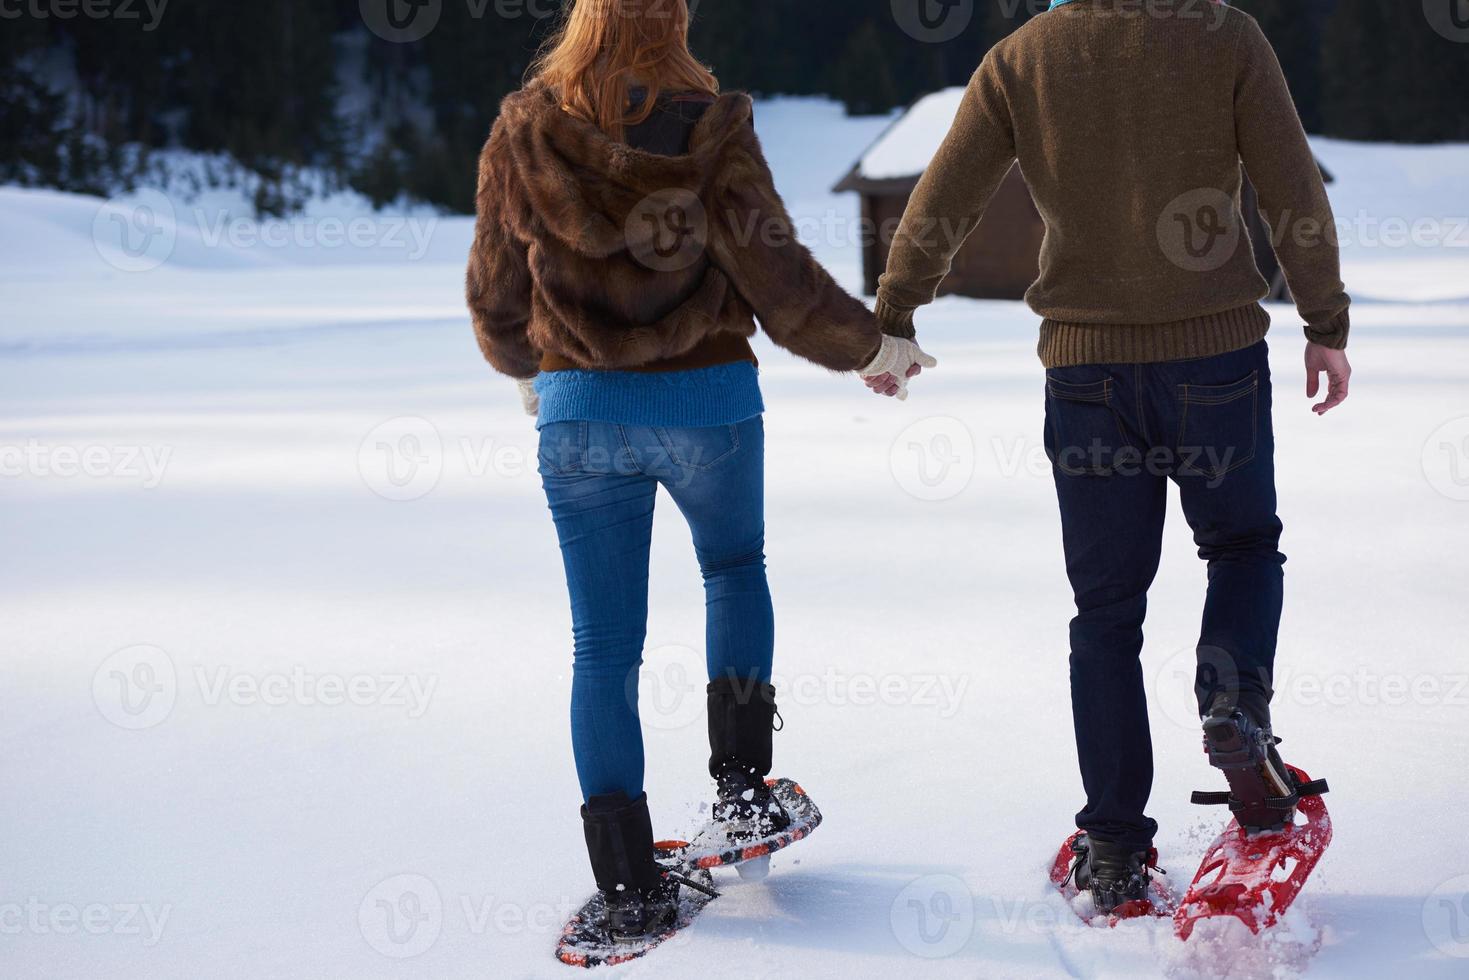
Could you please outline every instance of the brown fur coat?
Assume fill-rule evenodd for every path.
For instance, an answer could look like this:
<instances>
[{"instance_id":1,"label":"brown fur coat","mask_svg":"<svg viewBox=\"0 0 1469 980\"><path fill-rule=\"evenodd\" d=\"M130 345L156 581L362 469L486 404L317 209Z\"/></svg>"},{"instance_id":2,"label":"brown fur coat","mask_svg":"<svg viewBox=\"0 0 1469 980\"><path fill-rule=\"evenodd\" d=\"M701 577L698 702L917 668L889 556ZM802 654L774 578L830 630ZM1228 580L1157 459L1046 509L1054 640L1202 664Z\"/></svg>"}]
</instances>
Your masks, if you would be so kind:
<instances>
[{"instance_id":1,"label":"brown fur coat","mask_svg":"<svg viewBox=\"0 0 1469 980\"><path fill-rule=\"evenodd\" d=\"M467 275L467 297L480 347L495 369L519 379L534 376L547 351L588 369L631 369L686 353L707 336L727 331L750 337L757 317L775 344L838 372L857 369L872 360L882 339L876 320L863 303L842 291L800 242L775 188L752 124L752 101L743 94L726 95L710 106L693 130L687 156L665 157L629 148L563 111L548 87L535 83L507 98L480 159L477 200L478 222Z\"/></svg>"}]
</instances>

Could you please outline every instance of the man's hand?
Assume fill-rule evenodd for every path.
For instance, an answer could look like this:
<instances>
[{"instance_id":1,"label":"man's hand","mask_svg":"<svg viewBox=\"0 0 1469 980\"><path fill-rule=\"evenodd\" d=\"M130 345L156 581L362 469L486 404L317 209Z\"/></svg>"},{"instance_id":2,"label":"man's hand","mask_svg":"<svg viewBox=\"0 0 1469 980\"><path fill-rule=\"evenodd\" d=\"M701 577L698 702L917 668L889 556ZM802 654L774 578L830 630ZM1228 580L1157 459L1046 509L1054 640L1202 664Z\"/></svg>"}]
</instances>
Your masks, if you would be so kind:
<instances>
[{"instance_id":1,"label":"man's hand","mask_svg":"<svg viewBox=\"0 0 1469 980\"><path fill-rule=\"evenodd\" d=\"M1305 353L1305 363L1307 379L1307 397L1313 399L1318 396L1320 389L1320 376L1324 371L1328 380L1328 390L1326 400L1313 406L1313 411L1320 417L1347 400L1352 369L1345 351L1332 349L1308 341Z\"/></svg>"},{"instance_id":2,"label":"man's hand","mask_svg":"<svg viewBox=\"0 0 1469 980\"><path fill-rule=\"evenodd\" d=\"M914 341L884 335L879 353L870 364L858 371L866 385L877 394L906 400L908 380L919 375L924 367L933 368L937 366L937 360L924 352Z\"/></svg>"}]
</instances>

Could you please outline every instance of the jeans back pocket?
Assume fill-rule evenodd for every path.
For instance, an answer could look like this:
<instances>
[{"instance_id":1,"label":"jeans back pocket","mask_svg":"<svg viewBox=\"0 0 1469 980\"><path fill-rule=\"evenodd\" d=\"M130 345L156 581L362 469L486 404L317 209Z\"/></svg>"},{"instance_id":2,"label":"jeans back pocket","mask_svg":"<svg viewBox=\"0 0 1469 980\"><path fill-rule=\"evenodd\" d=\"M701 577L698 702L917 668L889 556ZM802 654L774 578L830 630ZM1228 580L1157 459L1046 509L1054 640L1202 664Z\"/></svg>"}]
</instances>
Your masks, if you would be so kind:
<instances>
[{"instance_id":1,"label":"jeans back pocket","mask_svg":"<svg viewBox=\"0 0 1469 980\"><path fill-rule=\"evenodd\" d=\"M1047 455L1059 470L1069 476L1107 476L1116 472L1119 462L1138 455L1113 405L1113 383L1111 379L1082 383L1067 382L1048 374L1047 381L1046 430L1045 436Z\"/></svg>"},{"instance_id":2,"label":"jeans back pocket","mask_svg":"<svg viewBox=\"0 0 1469 980\"><path fill-rule=\"evenodd\" d=\"M736 454L741 446L739 425L727 425L693 428L657 428L655 432L670 460L676 466L687 470L700 471L710 469Z\"/></svg>"},{"instance_id":3,"label":"jeans back pocket","mask_svg":"<svg viewBox=\"0 0 1469 980\"><path fill-rule=\"evenodd\" d=\"M588 437L588 423L578 421L565 421L548 424L541 429L538 454L539 471L543 475L569 476L582 471L586 465Z\"/></svg>"},{"instance_id":4,"label":"jeans back pocket","mask_svg":"<svg viewBox=\"0 0 1469 980\"><path fill-rule=\"evenodd\" d=\"M1257 370L1239 381L1224 385L1179 384L1178 388L1181 416L1177 449L1179 474L1217 480L1252 461L1257 453L1260 380Z\"/></svg>"}]
</instances>

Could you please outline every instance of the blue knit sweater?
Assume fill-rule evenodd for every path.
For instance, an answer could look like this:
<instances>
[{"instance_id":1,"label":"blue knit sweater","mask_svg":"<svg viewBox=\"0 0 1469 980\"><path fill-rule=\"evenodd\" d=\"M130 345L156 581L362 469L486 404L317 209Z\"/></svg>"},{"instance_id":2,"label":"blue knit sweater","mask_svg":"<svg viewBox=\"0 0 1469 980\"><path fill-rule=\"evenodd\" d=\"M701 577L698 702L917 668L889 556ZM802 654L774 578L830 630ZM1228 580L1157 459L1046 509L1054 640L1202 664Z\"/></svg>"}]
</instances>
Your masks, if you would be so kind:
<instances>
[{"instance_id":1,"label":"blue knit sweater","mask_svg":"<svg viewBox=\"0 0 1469 980\"><path fill-rule=\"evenodd\" d=\"M537 428L564 421L596 421L626 425L674 428L692 428L736 424L764 413L756 366L748 360L693 370L661 373L571 370L544 372L537 379L535 387L541 401Z\"/></svg>"}]
</instances>

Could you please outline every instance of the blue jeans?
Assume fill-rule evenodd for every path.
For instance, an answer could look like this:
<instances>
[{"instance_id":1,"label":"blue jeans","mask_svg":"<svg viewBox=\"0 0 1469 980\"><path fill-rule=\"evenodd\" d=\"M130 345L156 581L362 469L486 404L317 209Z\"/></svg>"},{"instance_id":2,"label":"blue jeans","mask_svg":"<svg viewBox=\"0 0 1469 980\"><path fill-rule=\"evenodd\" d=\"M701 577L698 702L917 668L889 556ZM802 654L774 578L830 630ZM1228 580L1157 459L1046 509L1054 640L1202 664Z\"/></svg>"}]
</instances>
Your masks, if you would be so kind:
<instances>
[{"instance_id":1,"label":"blue jeans","mask_svg":"<svg viewBox=\"0 0 1469 980\"><path fill-rule=\"evenodd\" d=\"M706 665L710 678L723 675L769 683L773 660L774 620L764 558L764 431L761 417L737 424L704 428L657 428L594 422L558 422L541 429L540 472L560 541L571 602L575 644L571 712L573 750L584 799L620 791L635 799L643 792L644 754L638 711L637 679L646 633L650 549L655 498L661 484L688 521L706 588Z\"/></svg>"},{"instance_id":2,"label":"blue jeans","mask_svg":"<svg viewBox=\"0 0 1469 980\"><path fill-rule=\"evenodd\" d=\"M1143 848L1150 844L1158 825L1143 814L1151 791L1153 763L1143 674L1140 663L1148 591L1158 568L1169 480L1175 482L1201 558L1208 563L1208 584L1199 644L1196 688L1201 714L1223 697L1269 701L1281 611L1284 556L1278 550L1282 526L1276 514L1271 388L1266 343L1206 359L1150 364L1083 366L1048 371L1046 441L1059 497L1067 569L1078 612L1071 624L1071 683L1076 740L1087 804L1077 816L1077 826L1101 839Z\"/></svg>"}]
</instances>

